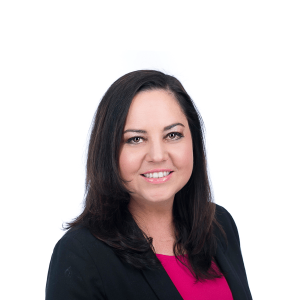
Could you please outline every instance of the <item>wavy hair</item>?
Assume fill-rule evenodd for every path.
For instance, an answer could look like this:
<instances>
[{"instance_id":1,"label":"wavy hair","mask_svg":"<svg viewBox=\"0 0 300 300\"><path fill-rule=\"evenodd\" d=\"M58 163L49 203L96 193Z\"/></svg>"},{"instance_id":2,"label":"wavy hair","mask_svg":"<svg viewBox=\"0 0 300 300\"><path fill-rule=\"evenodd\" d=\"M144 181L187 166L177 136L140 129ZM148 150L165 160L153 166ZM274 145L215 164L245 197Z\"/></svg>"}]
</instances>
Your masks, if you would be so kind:
<instances>
[{"instance_id":1,"label":"wavy hair","mask_svg":"<svg viewBox=\"0 0 300 300\"><path fill-rule=\"evenodd\" d=\"M147 236L137 225L128 209L128 205L130 198L130 192L125 186L119 172L119 156L123 132L128 111L134 96L142 91L162 89L172 93L175 97L187 118L192 137L194 164L192 174L187 184L175 195L173 207L173 217L176 233L176 241L174 245L174 253L177 259L188 267L196 280L212 279L222 276L210 267L216 253L217 241L214 229L216 226L225 236L224 232L215 217L215 205L212 200L212 195L207 170L207 164L203 129L204 125L202 119L193 102L182 85L175 77L153 70L139 70L124 75L112 84L103 97L94 116L88 151L86 170L86 189L83 212L71 222L65 224L65 229L75 228L79 225L86 227L97 238L110 246L123 261L139 269L146 268L160 268L161 264L154 253L152 238ZM180 258L185 252L188 256L189 266Z\"/></svg>"}]
</instances>

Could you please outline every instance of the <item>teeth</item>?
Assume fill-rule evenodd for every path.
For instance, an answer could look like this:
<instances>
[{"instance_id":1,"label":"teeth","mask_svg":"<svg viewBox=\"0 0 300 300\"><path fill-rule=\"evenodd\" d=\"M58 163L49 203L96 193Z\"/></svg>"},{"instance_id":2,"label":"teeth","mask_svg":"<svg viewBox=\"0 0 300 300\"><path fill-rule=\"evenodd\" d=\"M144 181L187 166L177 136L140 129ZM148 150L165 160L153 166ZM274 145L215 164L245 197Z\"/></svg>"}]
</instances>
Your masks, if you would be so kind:
<instances>
[{"instance_id":1,"label":"teeth","mask_svg":"<svg viewBox=\"0 0 300 300\"><path fill-rule=\"evenodd\" d=\"M161 178L166 176L170 174L172 172L153 172L155 173L150 173L144 174L145 177L150 178Z\"/></svg>"}]
</instances>

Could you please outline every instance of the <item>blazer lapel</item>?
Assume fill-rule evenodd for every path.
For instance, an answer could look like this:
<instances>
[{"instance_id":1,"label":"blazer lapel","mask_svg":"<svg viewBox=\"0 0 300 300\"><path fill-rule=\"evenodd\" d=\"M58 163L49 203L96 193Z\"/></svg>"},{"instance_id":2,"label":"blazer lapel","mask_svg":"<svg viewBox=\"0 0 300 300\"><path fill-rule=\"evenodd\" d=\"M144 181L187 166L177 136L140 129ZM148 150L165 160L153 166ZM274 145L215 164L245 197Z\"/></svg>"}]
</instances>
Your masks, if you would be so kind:
<instances>
[{"instance_id":1,"label":"blazer lapel","mask_svg":"<svg viewBox=\"0 0 300 300\"><path fill-rule=\"evenodd\" d=\"M216 256L216 260L221 270L224 274L224 276L226 279L232 293L234 300L246 300L249 298L248 297L242 283L231 262L230 263L230 259L226 257L226 252L225 254L222 250L222 246L218 244Z\"/></svg>"},{"instance_id":2,"label":"blazer lapel","mask_svg":"<svg viewBox=\"0 0 300 300\"><path fill-rule=\"evenodd\" d=\"M152 289L160 300L183 300L183 299L174 285L167 273L164 269L154 270L146 269L141 271ZM230 260L226 255L226 251L225 254L223 248L218 242L217 252L215 257L218 264L226 279L231 291L234 300L247 300L249 299L241 281Z\"/></svg>"},{"instance_id":3,"label":"blazer lapel","mask_svg":"<svg viewBox=\"0 0 300 300\"><path fill-rule=\"evenodd\" d=\"M157 296L160 300L183 300L183 299L174 285L167 273L164 269L155 270L151 270L147 269L142 271L146 279L153 290Z\"/></svg>"}]
</instances>

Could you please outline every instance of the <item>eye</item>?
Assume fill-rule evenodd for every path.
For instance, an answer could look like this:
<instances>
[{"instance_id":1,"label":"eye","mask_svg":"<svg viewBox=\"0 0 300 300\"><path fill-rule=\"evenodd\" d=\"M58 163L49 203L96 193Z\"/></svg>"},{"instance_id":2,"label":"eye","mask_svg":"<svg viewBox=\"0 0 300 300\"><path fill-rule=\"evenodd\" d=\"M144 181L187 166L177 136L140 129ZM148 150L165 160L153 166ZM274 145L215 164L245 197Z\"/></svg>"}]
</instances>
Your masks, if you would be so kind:
<instances>
[{"instance_id":1,"label":"eye","mask_svg":"<svg viewBox=\"0 0 300 300\"><path fill-rule=\"evenodd\" d=\"M138 144L142 142L143 138L141 137L135 136L137 137L133 137L127 140L126 143L131 144Z\"/></svg>"},{"instance_id":2,"label":"eye","mask_svg":"<svg viewBox=\"0 0 300 300\"><path fill-rule=\"evenodd\" d=\"M172 132L168 134L167 137L168 137L172 140L177 140L183 137L183 135L181 133L177 132Z\"/></svg>"}]
</instances>

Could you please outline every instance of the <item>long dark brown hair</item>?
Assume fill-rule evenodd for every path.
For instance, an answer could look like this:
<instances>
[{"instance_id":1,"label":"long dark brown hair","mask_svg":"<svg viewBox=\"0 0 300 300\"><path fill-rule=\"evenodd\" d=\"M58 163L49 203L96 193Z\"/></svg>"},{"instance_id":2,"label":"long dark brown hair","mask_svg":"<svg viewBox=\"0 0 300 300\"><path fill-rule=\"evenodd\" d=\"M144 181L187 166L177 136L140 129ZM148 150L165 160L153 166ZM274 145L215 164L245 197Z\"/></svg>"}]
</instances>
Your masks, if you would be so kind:
<instances>
[{"instance_id":1,"label":"long dark brown hair","mask_svg":"<svg viewBox=\"0 0 300 300\"><path fill-rule=\"evenodd\" d=\"M192 137L194 162L192 174L187 184L175 195L173 207L173 217L176 233L176 241L173 249L177 259L183 262L180 257L186 252L190 264L189 268L196 280L212 279L221 276L210 266L216 252L217 243L214 228L218 227L223 232L215 217L215 205L212 200L212 196L207 171L207 166L202 119L193 102L181 84L175 77L153 70L141 70L126 74L113 83L102 98L94 117L88 151L86 174L86 191L83 212L72 222L66 224L65 229L75 228L79 225L88 228L93 235L110 246L123 261L139 269L162 267L153 250L152 239L145 234L137 225L128 209L130 193L126 188L119 172L119 156L124 127L129 108L135 95L142 91L160 89L170 91L175 97L187 118Z\"/></svg>"}]
</instances>

